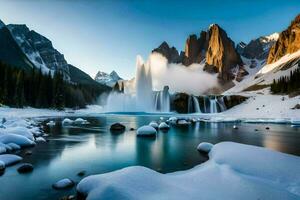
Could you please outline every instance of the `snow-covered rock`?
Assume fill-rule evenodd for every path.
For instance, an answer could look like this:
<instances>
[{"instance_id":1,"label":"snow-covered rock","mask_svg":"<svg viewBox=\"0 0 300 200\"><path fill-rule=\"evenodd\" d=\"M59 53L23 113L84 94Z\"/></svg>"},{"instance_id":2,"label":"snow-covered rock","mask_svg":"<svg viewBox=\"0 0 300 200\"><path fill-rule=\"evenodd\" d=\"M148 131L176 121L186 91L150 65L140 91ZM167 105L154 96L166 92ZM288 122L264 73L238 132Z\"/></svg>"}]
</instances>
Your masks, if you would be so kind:
<instances>
[{"instance_id":1,"label":"snow-covered rock","mask_svg":"<svg viewBox=\"0 0 300 200\"><path fill-rule=\"evenodd\" d=\"M6 166L12 165L21 161L22 159L21 157L16 155L10 154L4 154L0 155L0 162L3 162L5 165Z\"/></svg>"},{"instance_id":2,"label":"snow-covered rock","mask_svg":"<svg viewBox=\"0 0 300 200\"><path fill-rule=\"evenodd\" d=\"M46 142L46 140L42 137L38 137L34 140L37 142Z\"/></svg>"},{"instance_id":3,"label":"snow-covered rock","mask_svg":"<svg viewBox=\"0 0 300 200\"><path fill-rule=\"evenodd\" d=\"M213 147L213 144L206 142L202 142L197 146L197 150L200 151L204 152L209 153Z\"/></svg>"},{"instance_id":4,"label":"snow-covered rock","mask_svg":"<svg viewBox=\"0 0 300 200\"><path fill-rule=\"evenodd\" d=\"M73 187L75 183L71 180L68 178L66 178L58 181L54 184L51 186L55 189L64 189L68 188Z\"/></svg>"},{"instance_id":5,"label":"snow-covered rock","mask_svg":"<svg viewBox=\"0 0 300 200\"><path fill-rule=\"evenodd\" d=\"M51 122L50 120L47 124L46 122L46 125L52 127L50 126L55 126L55 122L51 120Z\"/></svg>"},{"instance_id":6,"label":"snow-covered rock","mask_svg":"<svg viewBox=\"0 0 300 200\"><path fill-rule=\"evenodd\" d=\"M78 118L74 120L74 124L78 124L83 125L84 124L88 124L90 123L86 120L81 118Z\"/></svg>"},{"instance_id":7,"label":"snow-covered rock","mask_svg":"<svg viewBox=\"0 0 300 200\"><path fill-rule=\"evenodd\" d=\"M151 126L156 129L158 129L158 123L153 121L149 123L149 126Z\"/></svg>"},{"instance_id":8,"label":"snow-covered rock","mask_svg":"<svg viewBox=\"0 0 300 200\"><path fill-rule=\"evenodd\" d=\"M25 127L21 127L21 126L19 127L8 127L5 129L1 129L0 132L0 136L3 135L11 134L18 135L28 138L28 139L33 141L34 139L33 133L30 131L31 130Z\"/></svg>"},{"instance_id":9,"label":"snow-covered rock","mask_svg":"<svg viewBox=\"0 0 300 200\"><path fill-rule=\"evenodd\" d=\"M0 142L6 144L13 143L18 145L22 147L33 146L36 144L31 140L26 137L21 135L11 134L0 134Z\"/></svg>"},{"instance_id":10,"label":"snow-covered rock","mask_svg":"<svg viewBox=\"0 0 300 200\"><path fill-rule=\"evenodd\" d=\"M62 121L62 125L66 126L67 125L71 125L74 121L68 118L66 118Z\"/></svg>"},{"instance_id":11,"label":"snow-covered rock","mask_svg":"<svg viewBox=\"0 0 300 200\"><path fill-rule=\"evenodd\" d=\"M161 123L160 123L158 128L162 130L166 130L170 128L170 127L167 123L163 122Z\"/></svg>"},{"instance_id":12,"label":"snow-covered rock","mask_svg":"<svg viewBox=\"0 0 300 200\"><path fill-rule=\"evenodd\" d=\"M178 120L177 121L177 125L187 125L191 123L184 119L180 119Z\"/></svg>"},{"instance_id":13,"label":"snow-covered rock","mask_svg":"<svg viewBox=\"0 0 300 200\"><path fill-rule=\"evenodd\" d=\"M255 199L290 200L295 200L300 198L300 158L292 155L277 152L264 148L241 144L230 142L223 142L213 146L209 154L210 160L189 170L166 174L162 174L147 168L138 166L130 167L104 174L90 176L83 179L77 186L77 191L91 200L112 199L120 199L135 200L142 199L146 200L155 199L212 199L236 199L251 200Z\"/></svg>"},{"instance_id":14,"label":"snow-covered rock","mask_svg":"<svg viewBox=\"0 0 300 200\"><path fill-rule=\"evenodd\" d=\"M156 129L149 125L144 125L146 126L143 126L137 129L137 136L155 136L157 132Z\"/></svg>"},{"instance_id":15,"label":"snow-covered rock","mask_svg":"<svg viewBox=\"0 0 300 200\"><path fill-rule=\"evenodd\" d=\"M20 145L13 143L9 143L6 145L10 147L14 150L18 150L21 149Z\"/></svg>"}]
</instances>

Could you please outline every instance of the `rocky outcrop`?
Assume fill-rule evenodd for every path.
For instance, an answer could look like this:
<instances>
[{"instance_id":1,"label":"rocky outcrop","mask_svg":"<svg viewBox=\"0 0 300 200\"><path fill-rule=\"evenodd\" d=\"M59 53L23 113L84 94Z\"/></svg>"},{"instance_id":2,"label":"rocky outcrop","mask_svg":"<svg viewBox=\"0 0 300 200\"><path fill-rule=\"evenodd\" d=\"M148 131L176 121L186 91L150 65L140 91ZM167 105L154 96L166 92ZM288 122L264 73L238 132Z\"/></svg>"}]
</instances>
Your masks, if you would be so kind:
<instances>
[{"instance_id":1,"label":"rocky outcrop","mask_svg":"<svg viewBox=\"0 0 300 200\"><path fill-rule=\"evenodd\" d=\"M219 73L219 77L223 80L231 80L233 77L231 70L236 67L243 64L239 54L237 53L235 48L234 47L234 43L227 35L225 31L218 26L218 25L215 24L210 26L209 32L209 39L208 48L206 54L206 64L205 69L209 71L215 71Z\"/></svg>"},{"instance_id":2,"label":"rocky outcrop","mask_svg":"<svg viewBox=\"0 0 300 200\"><path fill-rule=\"evenodd\" d=\"M179 54L176 48L174 47L170 47L167 42L164 41L160 46L152 51L152 52L156 52L161 54L165 57L166 57L169 63L181 63L183 59L183 54Z\"/></svg>"},{"instance_id":3,"label":"rocky outcrop","mask_svg":"<svg viewBox=\"0 0 300 200\"><path fill-rule=\"evenodd\" d=\"M98 71L98 72L95 77L94 80L102 84L110 87L114 87L117 82L123 79L113 70L110 74L108 74L104 72Z\"/></svg>"},{"instance_id":4,"label":"rocky outcrop","mask_svg":"<svg viewBox=\"0 0 300 200\"><path fill-rule=\"evenodd\" d=\"M168 59L169 63L182 63L183 65L188 66L194 63L205 63L205 71L212 73L219 73L219 77L223 80L226 81L230 80L234 78L231 71L234 68L243 64L241 59L235 48L234 43L227 35L225 31L216 24L210 26L209 31L202 31L199 37L194 34L189 36L186 41L185 46L185 51L179 55L177 50L173 46L171 49L166 42L162 43L159 48L152 51L154 52L158 52L165 56Z\"/></svg>"},{"instance_id":5,"label":"rocky outcrop","mask_svg":"<svg viewBox=\"0 0 300 200\"><path fill-rule=\"evenodd\" d=\"M277 41L272 47L269 53L267 61L268 64L272 63L278 60L282 57L287 54L293 53L299 50L300 48L300 15L298 15L292 22L288 28L282 32L281 32Z\"/></svg>"}]
</instances>

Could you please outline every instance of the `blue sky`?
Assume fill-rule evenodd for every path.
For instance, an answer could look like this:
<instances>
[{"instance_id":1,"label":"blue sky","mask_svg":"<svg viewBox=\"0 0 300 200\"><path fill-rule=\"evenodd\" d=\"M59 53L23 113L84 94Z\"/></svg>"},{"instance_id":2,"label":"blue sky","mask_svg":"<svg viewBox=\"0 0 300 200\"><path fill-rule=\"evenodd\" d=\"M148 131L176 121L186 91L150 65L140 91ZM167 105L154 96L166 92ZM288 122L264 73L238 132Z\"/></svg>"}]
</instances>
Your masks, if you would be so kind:
<instances>
[{"instance_id":1,"label":"blue sky","mask_svg":"<svg viewBox=\"0 0 300 200\"><path fill-rule=\"evenodd\" d=\"M135 58L138 53L146 58L153 48L157 47L161 42L165 41L182 51L187 36L192 33L199 34L201 30L206 30L210 23L217 23L226 30L227 34L236 42L243 41L247 42L252 39L262 35L270 34L277 31L282 31L300 11L300 0L209 0L205 1L149 0L104 0L100 1L92 0L0 0L0 18L7 24L12 23L27 24L31 28L52 40L54 46L64 55L68 62L82 69L93 77L98 70L108 72L115 70L124 78L134 77L135 65Z\"/></svg>"}]
</instances>

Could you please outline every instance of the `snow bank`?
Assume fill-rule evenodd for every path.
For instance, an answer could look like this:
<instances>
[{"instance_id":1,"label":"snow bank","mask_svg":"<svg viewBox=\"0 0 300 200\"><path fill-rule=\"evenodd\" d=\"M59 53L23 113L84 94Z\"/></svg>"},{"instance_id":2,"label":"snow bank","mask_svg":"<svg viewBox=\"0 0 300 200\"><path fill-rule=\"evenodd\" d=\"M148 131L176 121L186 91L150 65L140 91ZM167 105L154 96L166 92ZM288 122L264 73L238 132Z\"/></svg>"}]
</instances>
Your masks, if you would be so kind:
<instances>
[{"instance_id":1,"label":"snow bank","mask_svg":"<svg viewBox=\"0 0 300 200\"><path fill-rule=\"evenodd\" d=\"M2 134L4 135L0 135L0 142L6 144L13 143L18 145L22 147L31 146L35 145L35 143L31 140L26 137L22 136L23 135L9 134Z\"/></svg>"},{"instance_id":2,"label":"snow bank","mask_svg":"<svg viewBox=\"0 0 300 200\"><path fill-rule=\"evenodd\" d=\"M0 162L4 163L6 167L7 166L12 165L21 161L22 159L21 157L16 155L10 154L4 154L0 155Z\"/></svg>"},{"instance_id":3,"label":"snow bank","mask_svg":"<svg viewBox=\"0 0 300 200\"><path fill-rule=\"evenodd\" d=\"M98 175L94 175L83 179L77 186L77 191L86 196L88 200L113 199L143 199L147 200L154 199L238 199L250 200L257 199L288 200L300 199L300 157L289 155L258 147L230 142L223 142L213 146L209 154L210 160L190 170L167 174L161 174L150 169L143 167L136 166L127 168L109 173Z\"/></svg>"}]
</instances>

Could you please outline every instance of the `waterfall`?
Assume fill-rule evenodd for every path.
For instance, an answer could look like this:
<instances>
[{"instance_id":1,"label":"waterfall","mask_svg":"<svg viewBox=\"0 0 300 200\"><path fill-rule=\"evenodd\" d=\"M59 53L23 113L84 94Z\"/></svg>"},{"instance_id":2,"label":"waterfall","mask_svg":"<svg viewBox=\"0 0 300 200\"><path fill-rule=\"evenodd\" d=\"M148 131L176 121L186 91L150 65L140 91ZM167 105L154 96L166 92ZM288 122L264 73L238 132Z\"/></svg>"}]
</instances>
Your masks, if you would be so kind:
<instances>
[{"instance_id":1,"label":"waterfall","mask_svg":"<svg viewBox=\"0 0 300 200\"><path fill-rule=\"evenodd\" d=\"M210 113L217 113L218 112L217 107L217 98L215 97L212 99L210 99Z\"/></svg>"},{"instance_id":2,"label":"waterfall","mask_svg":"<svg viewBox=\"0 0 300 200\"><path fill-rule=\"evenodd\" d=\"M170 112L170 98L169 91L168 93L169 87L167 86L165 86L162 91L160 91L156 92L155 98L154 101L154 107L156 111L165 112Z\"/></svg>"},{"instance_id":3,"label":"waterfall","mask_svg":"<svg viewBox=\"0 0 300 200\"><path fill-rule=\"evenodd\" d=\"M221 96L218 101L218 104L222 113L224 111L226 110L226 106L224 100L224 96Z\"/></svg>"},{"instance_id":4,"label":"waterfall","mask_svg":"<svg viewBox=\"0 0 300 200\"><path fill-rule=\"evenodd\" d=\"M201 113L199 102L198 98L192 95L190 97L189 95L188 102L188 113Z\"/></svg>"}]
</instances>

